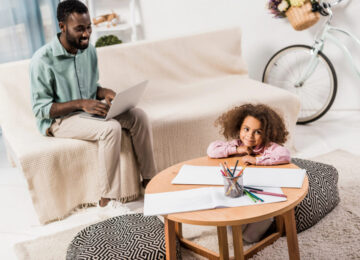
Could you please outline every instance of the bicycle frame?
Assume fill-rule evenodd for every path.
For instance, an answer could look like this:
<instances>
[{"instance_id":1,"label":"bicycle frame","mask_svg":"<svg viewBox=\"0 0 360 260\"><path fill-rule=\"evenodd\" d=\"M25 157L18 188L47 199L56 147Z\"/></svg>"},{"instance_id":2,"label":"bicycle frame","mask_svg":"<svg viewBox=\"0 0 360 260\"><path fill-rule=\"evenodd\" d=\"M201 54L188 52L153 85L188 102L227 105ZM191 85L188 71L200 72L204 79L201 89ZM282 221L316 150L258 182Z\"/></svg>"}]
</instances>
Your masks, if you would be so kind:
<instances>
[{"instance_id":1,"label":"bicycle frame","mask_svg":"<svg viewBox=\"0 0 360 260\"><path fill-rule=\"evenodd\" d=\"M343 29L336 27L330 25L331 16L326 22L323 28L320 32L316 38L315 43L312 47L311 56L312 56L309 62L299 80L295 83L295 87L301 87L304 83L312 74L315 70L319 62L318 55L319 51L322 51L326 40L330 40L332 42L337 46L344 52L345 56L352 67L360 78L360 69L355 62L355 61L347 47L339 40L333 34L333 32L337 32L347 36L353 40L360 46L360 40L356 36L349 32Z\"/></svg>"}]
</instances>

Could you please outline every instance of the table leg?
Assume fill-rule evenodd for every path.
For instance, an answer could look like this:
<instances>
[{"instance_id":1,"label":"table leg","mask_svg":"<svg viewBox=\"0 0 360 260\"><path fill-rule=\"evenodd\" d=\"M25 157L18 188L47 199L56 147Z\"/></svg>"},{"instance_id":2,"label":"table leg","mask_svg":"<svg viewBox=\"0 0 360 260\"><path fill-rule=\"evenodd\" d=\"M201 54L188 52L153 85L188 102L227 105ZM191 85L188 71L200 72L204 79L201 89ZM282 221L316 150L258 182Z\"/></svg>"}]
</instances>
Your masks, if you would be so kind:
<instances>
[{"instance_id":1,"label":"table leg","mask_svg":"<svg viewBox=\"0 0 360 260\"><path fill-rule=\"evenodd\" d=\"M282 217L283 216L277 216L276 219L276 223L277 231L280 235L281 236L283 235L284 231L284 221Z\"/></svg>"},{"instance_id":2,"label":"table leg","mask_svg":"<svg viewBox=\"0 0 360 260\"><path fill-rule=\"evenodd\" d=\"M227 233L226 226L218 226L217 229L218 236L219 250L220 260L230 259L229 258L229 253L228 246Z\"/></svg>"},{"instance_id":3,"label":"table leg","mask_svg":"<svg viewBox=\"0 0 360 260\"><path fill-rule=\"evenodd\" d=\"M175 222L170 220L166 217L164 217L165 233L165 237L166 255L166 259L171 260L176 260L176 237L175 226Z\"/></svg>"},{"instance_id":4,"label":"table leg","mask_svg":"<svg viewBox=\"0 0 360 260\"><path fill-rule=\"evenodd\" d=\"M298 242L297 235L295 217L294 213L294 209L291 210L283 214L285 226L285 230L287 238L288 247L289 259L292 260L299 260L300 258Z\"/></svg>"},{"instance_id":5,"label":"table leg","mask_svg":"<svg viewBox=\"0 0 360 260\"><path fill-rule=\"evenodd\" d=\"M182 223L176 222L175 224L175 228L176 234L179 239L183 238L182 229Z\"/></svg>"},{"instance_id":6,"label":"table leg","mask_svg":"<svg viewBox=\"0 0 360 260\"><path fill-rule=\"evenodd\" d=\"M235 260L244 260L243 245L242 233L242 229L241 225L237 226L232 226L233 241L234 251Z\"/></svg>"}]
</instances>

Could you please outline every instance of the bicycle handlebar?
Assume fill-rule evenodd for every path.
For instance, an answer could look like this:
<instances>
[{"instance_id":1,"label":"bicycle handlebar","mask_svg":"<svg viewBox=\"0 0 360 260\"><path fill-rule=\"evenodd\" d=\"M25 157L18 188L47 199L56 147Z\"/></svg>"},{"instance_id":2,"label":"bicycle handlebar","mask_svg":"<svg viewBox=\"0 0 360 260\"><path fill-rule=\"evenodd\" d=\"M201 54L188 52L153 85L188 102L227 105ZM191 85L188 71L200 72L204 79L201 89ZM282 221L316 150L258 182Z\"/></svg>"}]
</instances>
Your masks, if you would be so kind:
<instances>
[{"instance_id":1,"label":"bicycle handlebar","mask_svg":"<svg viewBox=\"0 0 360 260\"><path fill-rule=\"evenodd\" d=\"M343 1L345 0L337 0L329 3L328 1L320 0L319 1L319 5L324 8L327 9L331 8L337 5Z\"/></svg>"},{"instance_id":2,"label":"bicycle handlebar","mask_svg":"<svg viewBox=\"0 0 360 260\"><path fill-rule=\"evenodd\" d=\"M323 0L319 0L318 5L318 6L313 7L314 11L319 11L320 14L324 16L329 16L328 21L329 23L332 18L333 14L331 8L337 5L343 1L344 0L337 0L329 3L329 2Z\"/></svg>"},{"instance_id":3,"label":"bicycle handlebar","mask_svg":"<svg viewBox=\"0 0 360 260\"><path fill-rule=\"evenodd\" d=\"M330 8L334 6L335 6L343 1L344 0L338 0L336 1L335 1L331 3L327 3L327 6L328 4Z\"/></svg>"}]
</instances>

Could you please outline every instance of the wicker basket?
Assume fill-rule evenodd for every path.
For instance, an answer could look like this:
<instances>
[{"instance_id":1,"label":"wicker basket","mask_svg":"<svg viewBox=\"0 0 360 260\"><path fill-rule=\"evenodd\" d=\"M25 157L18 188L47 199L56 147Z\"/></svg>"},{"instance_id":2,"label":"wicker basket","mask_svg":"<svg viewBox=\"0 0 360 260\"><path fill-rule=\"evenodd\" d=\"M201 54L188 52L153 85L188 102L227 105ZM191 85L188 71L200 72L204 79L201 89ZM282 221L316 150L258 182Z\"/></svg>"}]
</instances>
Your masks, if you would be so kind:
<instances>
[{"instance_id":1,"label":"wicker basket","mask_svg":"<svg viewBox=\"0 0 360 260\"><path fill-rule=\"evenodd\" d=\"M312 12L312 5L310 2L306 2L305 4L300 7L291 7L286 11L286 15L287 17L294 29L299 31L302 30L306 29L313 25L319 20L320 16L321 15L317 12Z\"/></svg>"}]
</instances>

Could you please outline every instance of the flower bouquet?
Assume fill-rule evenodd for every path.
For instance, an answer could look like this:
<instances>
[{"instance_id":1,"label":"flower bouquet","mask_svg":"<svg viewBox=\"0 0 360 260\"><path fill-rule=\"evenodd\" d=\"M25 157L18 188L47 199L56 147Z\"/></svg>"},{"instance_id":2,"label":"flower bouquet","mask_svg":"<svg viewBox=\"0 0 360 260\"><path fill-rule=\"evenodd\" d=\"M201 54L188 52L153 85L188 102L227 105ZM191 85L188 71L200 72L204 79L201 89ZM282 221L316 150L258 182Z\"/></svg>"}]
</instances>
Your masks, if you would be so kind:
<instances>
[{"instance_id":1,"label":"flower bouquet","mask_svg":"<svg viewBox=\"0 0 360 260\"><path fill-rule=\"evenodd\" d=\"M275 18L282 18L287 17L289 21L295 30L303 30L308 28L313 25L319 20L320 16L319 12L312 12L312 2L309 0L269 0L268 7Z\"/></svg>"}]
</instances>

